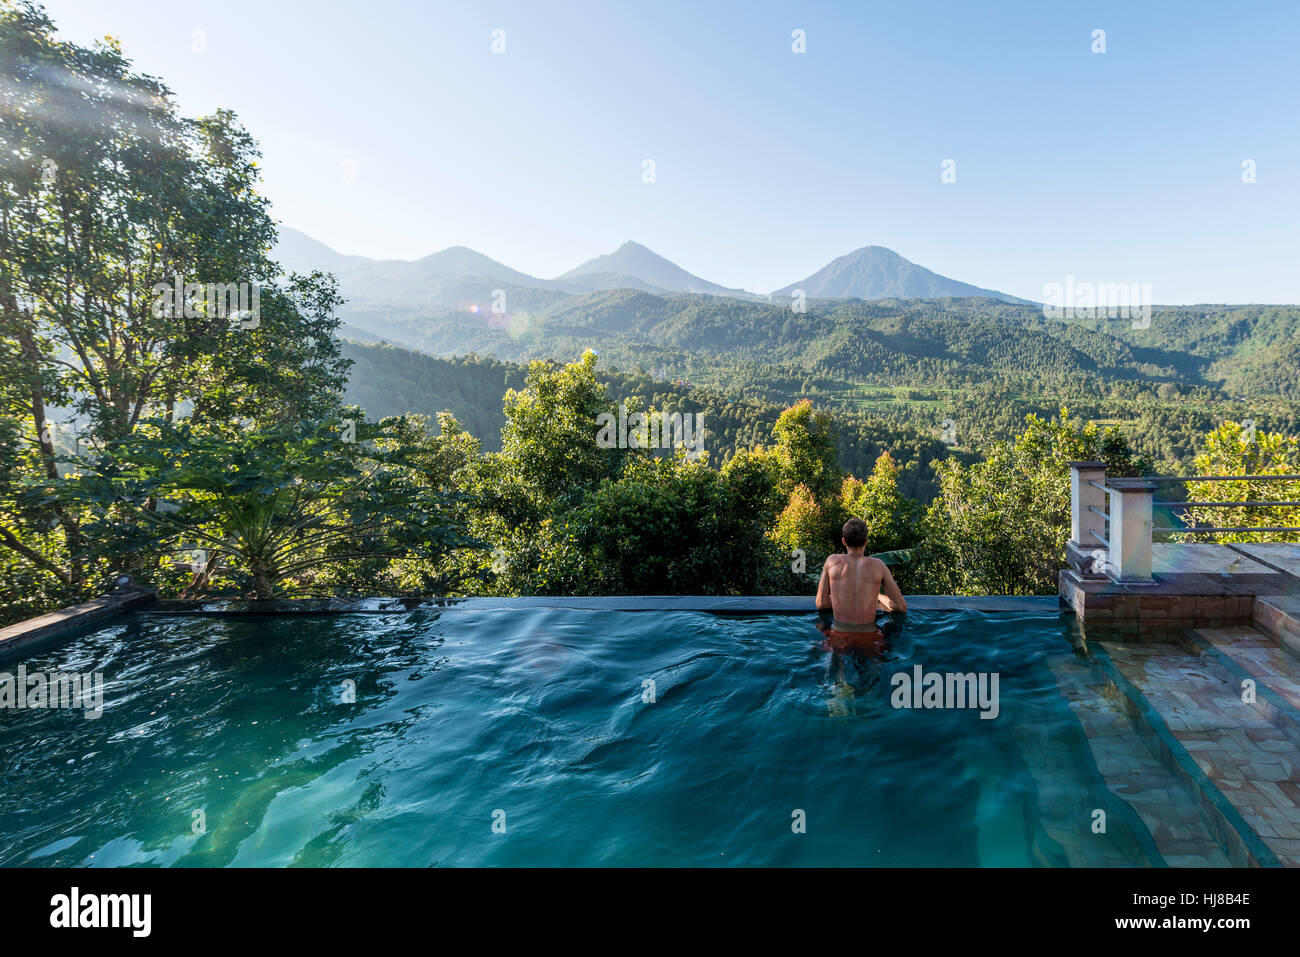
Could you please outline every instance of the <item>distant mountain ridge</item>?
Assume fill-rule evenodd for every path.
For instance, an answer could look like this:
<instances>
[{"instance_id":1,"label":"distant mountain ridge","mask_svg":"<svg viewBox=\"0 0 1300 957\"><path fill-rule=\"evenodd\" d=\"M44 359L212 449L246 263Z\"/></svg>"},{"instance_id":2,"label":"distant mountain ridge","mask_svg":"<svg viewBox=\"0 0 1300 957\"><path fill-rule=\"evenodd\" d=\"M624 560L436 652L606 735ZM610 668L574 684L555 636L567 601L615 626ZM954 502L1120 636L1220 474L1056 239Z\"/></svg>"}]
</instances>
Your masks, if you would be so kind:
<instances>
[{"instance_id":1,"label":"distant mountain ridge","mask_svg":"<svg viewBox=\"0 0 1300 957\"><path fill-rule=\"evenodd\" d=\"M556 283L585 286L585 291L611 290L621 288L642 288L620 280L628 279L644 283L650 287L643 291L657 291L701 294L750 296L745 290L728 288L697 277L639 243L628 241L613 252L593 258L557 278Z\"/></svg>"},{"instance_id":2,"label":"distant mountain ridge","mask_svg":"<svg viewBox=\"0 0 1300 957\"><path fill-rule=\"evenodd\" d=\"M799 289L808 298L881 300L886 299L929 299L949 297L982 297L1014 302L1024 301L1010 295L944 277L910 261L888 248L875 245L863 247L836 259L800 282L793 283L774 292L773 296L790 297Z\"/></svg>"},{"instance_id":3,"label":"distant mountain ridge","mask_svg":"<svg viewBox=\"0 0 1300 957\"><path fill-rule=\"evenodd\" d=\"M714 283L691 273L639 243L628 241L612 252L595 257L553 279L542 279L513 269L466 246L453 246L416 260L380 260L341 254L299 231L284 226L273 256L287 269L302 272L317 268L337 274L345 297L359 305L420 302L435 308L464 308L490 300L496 288L505 288L509 294L528 290L523 299L532 306L554 303L554 297L626 289L659 294L692 294L758 299L756 294ZM852 299L919 299L953 297L985 297L1011 302L1023 302L1013 296L941 276L882 246L867 246L836 259L802 281L781 288L771 295L788 297L798 288L809 298Z\"/></svg>"},{"instance_id":4,"label":"distant mountain ridge","mask_svg":"<svg viewBox=\"0 0 1300 957\"><path fill-rule=\"evenodd\" d=\"M415 260L382 260L361 256L341 254L298 230L281 228L278 242L273 255L285 269L303 272L316 268L338 273L341 281L346 283L349 278L367 280L378 279L401 282L475 278L543 289L552 286L549 282L520 272L466 246L454 246Z\"/></svg>"}]
</instances>

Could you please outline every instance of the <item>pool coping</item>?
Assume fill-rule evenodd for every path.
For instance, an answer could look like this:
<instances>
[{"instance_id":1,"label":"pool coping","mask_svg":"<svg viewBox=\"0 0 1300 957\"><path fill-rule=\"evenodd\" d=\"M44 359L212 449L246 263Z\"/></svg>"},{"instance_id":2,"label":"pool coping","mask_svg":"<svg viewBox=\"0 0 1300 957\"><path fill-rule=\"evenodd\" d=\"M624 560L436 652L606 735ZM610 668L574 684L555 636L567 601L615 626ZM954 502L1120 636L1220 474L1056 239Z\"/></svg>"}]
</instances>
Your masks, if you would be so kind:
<instances>
[{"instance_id":1,"label":"pool coping","mask_svg":"<svg viewBox=\"0 0 1300 957\"><path fill-rule=\"evenodd\" d=\"M269 615L392 614L449 608L516 610L540 608L634 612L678 611L735 614L816 614L815 596L798 596L545 596L437 598L388 598L372 597L350 601L338 599L263 600L221 599L206 601L156 601L145 610L151 614L190 615ZM1069 611L1058 596L960 596L920 595L908 597L909 611L1029 612L1048 615Z\"/></svg>"},{"instance_id":2,"label":"pool coping","mask_svg":"<svg viewBox=\"0 0 1300 957\"><path fill-rule=\"evenodd\" d=\"M236 598L204 600L158 600L155 588L137 586L110 592L91 600L0 628L0 659L37 643L66 639L87 626L127 612L154 615L231 617L310 616L356 614L399 614L446 609L489 610L563 609L620 612L696 612L739 615L758 614L816 614L815 596L562 596L386 597L260 600ZM909 611L969 611L985 613L1074 614L1058 596L967 596L917 595L908 597Z\"/></svg>"},{"instance_id":3,"label":"pool coping","mask_svg":"<svg viewBox=\"0 0 1300 957\"><path fill-rule=\"evenodd\" d=\"M57 610L0 628L0 657L34 643L56 638L66 637L90 624L98 622L121 613L156 603L157 593L153 588L135 587L112 591L91 600Z\"/></svg>"}]
</instances>

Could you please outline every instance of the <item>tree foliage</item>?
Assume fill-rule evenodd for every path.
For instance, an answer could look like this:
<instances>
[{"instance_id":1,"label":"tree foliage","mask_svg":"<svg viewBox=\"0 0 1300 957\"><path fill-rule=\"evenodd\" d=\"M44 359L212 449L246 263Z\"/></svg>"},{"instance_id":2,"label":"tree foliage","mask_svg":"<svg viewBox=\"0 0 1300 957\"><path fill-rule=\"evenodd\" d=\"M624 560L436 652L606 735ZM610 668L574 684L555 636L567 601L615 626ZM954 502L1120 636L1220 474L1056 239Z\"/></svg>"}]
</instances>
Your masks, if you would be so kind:
<instances>
[{"instance_id":1,"label":"tree foliage","mask_svg":"<svg viewBox=\"0 0 1300 957\"><path fill-rule=\"evenodd\" d=\"M1202 476L1270 476L1300 475L1300 438L1263 430L1239 422L1227 421L1207 436L1202 451L1195 457L1195 474ZM1184 525L1225 528L1300 528L1300 506L1197 505L1180 510ZM1300 481L1218 481L1187 483L1188 502L1300 502ZM1234 532L1225 534L1177 536L1178 540L1233 542L1300 541L1300 532Z\"/></svg>"}]
</instances>

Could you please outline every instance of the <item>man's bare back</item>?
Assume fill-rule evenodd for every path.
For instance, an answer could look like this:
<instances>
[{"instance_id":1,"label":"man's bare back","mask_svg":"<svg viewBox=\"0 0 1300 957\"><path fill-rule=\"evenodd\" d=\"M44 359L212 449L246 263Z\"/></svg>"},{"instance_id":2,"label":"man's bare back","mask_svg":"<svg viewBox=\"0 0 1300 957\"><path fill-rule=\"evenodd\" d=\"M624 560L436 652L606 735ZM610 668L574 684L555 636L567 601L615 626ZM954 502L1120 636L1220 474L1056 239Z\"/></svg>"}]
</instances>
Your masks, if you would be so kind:
<instances>
[{"instance_id":1,"label":"man's bare back","mask_svg":"<svg viewBox=\"0 0 1300 957\"><path fill-rule=\"evenodd\" d=\"M887 566L881 561L852 548L847 554L832 554L825 560L820 578L816 602L819 611L831 610L837 625L851 625L874 626L878 603L884 611L906 612L907 605Z\"/></svg>"}]
</instances>

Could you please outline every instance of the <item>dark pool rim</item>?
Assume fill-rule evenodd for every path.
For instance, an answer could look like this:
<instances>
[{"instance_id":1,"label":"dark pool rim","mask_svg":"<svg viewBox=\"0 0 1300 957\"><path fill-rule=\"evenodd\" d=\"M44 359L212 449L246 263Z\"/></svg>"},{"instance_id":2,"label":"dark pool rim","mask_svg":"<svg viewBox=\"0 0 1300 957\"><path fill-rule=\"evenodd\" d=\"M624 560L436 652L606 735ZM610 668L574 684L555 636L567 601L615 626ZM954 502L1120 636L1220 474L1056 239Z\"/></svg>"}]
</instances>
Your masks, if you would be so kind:
<instances>
[{"instance_id":1,"label":"dark pool rim","mask_svg":"<svg viewBox=\"0 0 1300 957\"><path fill-rule=\"evenodd\" d=\"M544 608L629 612L702 612L718 614L815 614L813 596L547 596L435 598L374 596L357 599L266 599L159 600L135 609L136 613L154 615L276 616L283 615L391 614L458 608L478 610L518 610ZM909 611L1053 614L1069 610L1058 596L1001 596L981 597L920 595L908 597Z\"/></svg>"}]
</instances>

